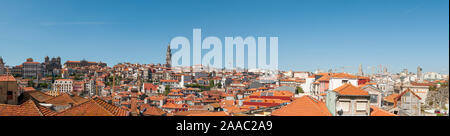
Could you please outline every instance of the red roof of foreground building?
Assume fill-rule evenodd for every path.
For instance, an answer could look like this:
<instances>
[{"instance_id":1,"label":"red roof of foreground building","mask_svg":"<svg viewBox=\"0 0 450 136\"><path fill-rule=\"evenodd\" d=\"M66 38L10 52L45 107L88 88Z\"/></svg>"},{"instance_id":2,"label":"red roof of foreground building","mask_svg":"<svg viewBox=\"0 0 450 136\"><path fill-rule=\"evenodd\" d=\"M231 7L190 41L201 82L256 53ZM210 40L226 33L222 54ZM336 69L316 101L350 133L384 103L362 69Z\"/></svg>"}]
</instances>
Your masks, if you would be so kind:
<instances>
[{"instance_id":1,"label":"red roof of foreground building","mask_svg":"<svg viewBox=\"0 0 450 136\"><path fill-rule=\"evenodd\" d=\"M370 116L398 116L394 114L387 111L386 111L374 106L370 106L371 109Z\"/></svg>"},{"instance_id":2,"label":"red roof of foreground building","mask_svg":"<svg viewBox=\"0 0 450 136\"><path fill-rule=\"evenodd\" d=\"M212 112L206 111L204 112L198 112L194 113L196 112L186 115L189 116L229 116L228 114L223 111L217 112Z\"/></svg>"},{"instance_id":3,"label":"red roof of foreground building","mask_svg":"<svg viewBox=\"0 0 450 136\"><path fill-rule=\"evenodd\" d=\"M9 81L16 81L16 80L13 76L9 75L0 75L0 82L4 81L2 82Z\"/></svg>"},{"instance_id":4,"label":"red roof of foreground building","mask_svg":"<svg viewBox=\"0 0 450 136\"><path fill-rule=\"evenodd\" d=\"M109 104L106 102L98 98L96 98L90 100L86 102L68 109L60 112L55 115L58 116L127 116L129 115L129 111L124 110L119 107Z\"/></svg>"},{"instance_id":5,"label":"red roof of foreground building","mask_svg":"<svg viewBox=\"0 0 450 136\"><path fill-rule=\"evenodd\" d=\"M36 91L36 89L32 87L25 87L24 86L23 91L27 92L32 91Z\"/></svg>"},{"instance_id":6,"label":"red roof of foreground building","mask_svg":"<svg viewBox=\"0 0 450 136\"><path fill-rule=\"evenodd\" d=\"M345 84L333 90L334 91L341 95L369 95L367 91L363 90L362 90L359 88L348 83L349 84Z\"/></svg>"},{"instance_id":7,"label":"red roof of foreground building","mask_svg":"<svg viewBox=\"0 0 450 136\"><path fill-rule=\"evenodd\" d=\"M303 96L301 97L296 99L291 103L286 106L279 109L275 110L272 112L272 116L331 116L331 114L328 110L324 102L322 102L309 96Z\"/></svg>"},{"instance_id":8,"label":"red roof of foreground building","mask_svg":"<svg viewBox=\"0 0 450 136\"><path fill-rule=\"evenodd\" d=\"M68 105L72 104L74 105L81 104L79 103L78 103L71 98L72 97L65 93L62 93L62 94L56 97L50 99L44 102L46 103L60 106L64 105Z\"/></svg>"},{"instance_id":9,"label":"red roof of foreground building","mask_svg":"<svg viewBox=\"0 0 450 136\"><path fill-rule=\"evenodd\" d=\"M27 101L20 105L14 105L4 104L0 104L0 116L43 116L43 115L39 110L34 101L30 100Z\"/></svg>"}]
</instances>

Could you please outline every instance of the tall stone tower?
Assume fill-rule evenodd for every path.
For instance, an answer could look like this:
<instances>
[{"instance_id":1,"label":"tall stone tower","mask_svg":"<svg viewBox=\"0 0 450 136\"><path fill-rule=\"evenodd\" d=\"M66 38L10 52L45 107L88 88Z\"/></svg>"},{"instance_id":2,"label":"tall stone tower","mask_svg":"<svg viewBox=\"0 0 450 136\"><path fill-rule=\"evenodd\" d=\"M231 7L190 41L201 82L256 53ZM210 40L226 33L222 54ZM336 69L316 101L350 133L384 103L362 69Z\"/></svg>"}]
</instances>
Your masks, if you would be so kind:
<instances>
[{"instance_id":1,"label":"tall stone tower","mask_svg":"<svg viewBox=\"0 0 450 136\"><path fill-rule=\"evenodd\" d=\"M359 76L363 76L364 75L362 67L362 64L359 64L358 73Z\"/></svg>"},{"instance_id":2,"label":"tall stone tower","mask_svg":"<svg viewBox=\"0 0 450 136\"><path fill-rule=\"evenodd\" d=\"M4 65L6 64L3 62L3 59L0 55L0 74L6 74L6 70Z\"/></svg>"},{"instance_id":3,"label":"tall stone tower","mask_svg":"<svg viewBox=\"0 0 450 136\"><path fill-rule=\"evenodd\" d=\"M417 68L417 79L420 83L422 80L422 69L419 65Z\"/></svg>"},{"instance_id":4,"label":"tall stone tower","mask_svg":"<svg viewBox=\"0 0 450 136\"><path fill-rule=\"evenodd\" d=\"M171 59L172 55L171 54L170 43L167 48L166 57L166 67L170 68L171 66Z\"/></svg>"}]
</instances>

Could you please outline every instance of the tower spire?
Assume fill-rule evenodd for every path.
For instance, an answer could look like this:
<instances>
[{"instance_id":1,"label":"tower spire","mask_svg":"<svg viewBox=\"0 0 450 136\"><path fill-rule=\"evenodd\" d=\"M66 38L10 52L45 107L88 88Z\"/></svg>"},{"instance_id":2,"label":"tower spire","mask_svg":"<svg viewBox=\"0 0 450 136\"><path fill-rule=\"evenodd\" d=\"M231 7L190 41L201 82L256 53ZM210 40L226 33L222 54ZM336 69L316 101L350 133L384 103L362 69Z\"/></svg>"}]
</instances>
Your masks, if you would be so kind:
<instances>
[{"instance_id":1,"label":"tower spire","mask_svg":"<svg viewBox=\"0 0 450 136\"><path fill-rule=\"evenodd\" d=\"M166 67L170 68L171 66L171 58L172 54L171 53L170 44L168 44L166 55Z\"/></svg>"}]
</instances>

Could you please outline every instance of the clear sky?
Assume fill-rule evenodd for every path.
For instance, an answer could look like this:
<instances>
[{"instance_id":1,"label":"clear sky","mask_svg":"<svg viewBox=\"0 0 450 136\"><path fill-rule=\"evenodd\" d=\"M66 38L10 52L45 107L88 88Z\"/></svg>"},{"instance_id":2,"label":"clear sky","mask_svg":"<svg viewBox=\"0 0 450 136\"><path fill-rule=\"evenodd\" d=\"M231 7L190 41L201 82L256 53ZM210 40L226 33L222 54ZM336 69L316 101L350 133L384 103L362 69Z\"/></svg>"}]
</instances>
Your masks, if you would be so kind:
<instances>
[{"instance_id":1,"label":"clear sky","mask_svg":"<svg viewBox=\"0 0 450 136\"><path fill-rule=\"evenodd\" d=\"M42 62L45 56L55 57L60 55L64 63L67 60L80 60L84 58L90 61L102 61L111 66L120 62L126 62L146 64L151 63L164 63L167 44L176 36L184 36L192 38L192 28L202 28L202 37L209 36L217 36L224 42L224 36L279 36L279 61L280 69L285 70L313 71L319 68L322 70L346 68L346 72L357 72L358 65L362 64L366 73L371 73L371 67L381 65L388 66L390 72L398 72L405 68L412 72L416 71L417 66L421 66L425 72L431 71L443 73L449 73L449 0L292 0L288 1L278 0L167 0L152 1L148 0L0 0L0 54L8 65L17 65L23 63L27 57L31 57L38 61Z\"/></svg>"}]
</instances>

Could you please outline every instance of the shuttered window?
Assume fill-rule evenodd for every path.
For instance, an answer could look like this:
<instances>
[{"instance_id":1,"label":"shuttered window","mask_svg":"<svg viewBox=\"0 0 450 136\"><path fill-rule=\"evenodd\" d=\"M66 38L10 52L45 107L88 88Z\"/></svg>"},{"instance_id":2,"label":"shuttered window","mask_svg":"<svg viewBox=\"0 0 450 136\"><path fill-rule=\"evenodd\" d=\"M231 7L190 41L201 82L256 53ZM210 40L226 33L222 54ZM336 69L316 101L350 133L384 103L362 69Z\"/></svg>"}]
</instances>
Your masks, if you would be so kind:
<instances>
[{"instance_id":1,"label":"shuttered window","mask_svg":"<svg viewBox=\"0 0 450 136\"><path fill-rule=\"evenodd\" d=\"M357 111L365 111L366 109L366 107L367 103L365 102L357 102L357 106L356 104L357 108Z\"/></svg>"},{"instance_id":2,"label":"shuttered window","mask_svg":"<svg viewBox=\"0 0 450 136\"><path fill-rule=\"evenodd\" d=\"M350 108L349 109L350 105L350 102L346 101L342 102L340 102L340 107L344 112L348 112Z\"/></svg>"}]
</instances>

